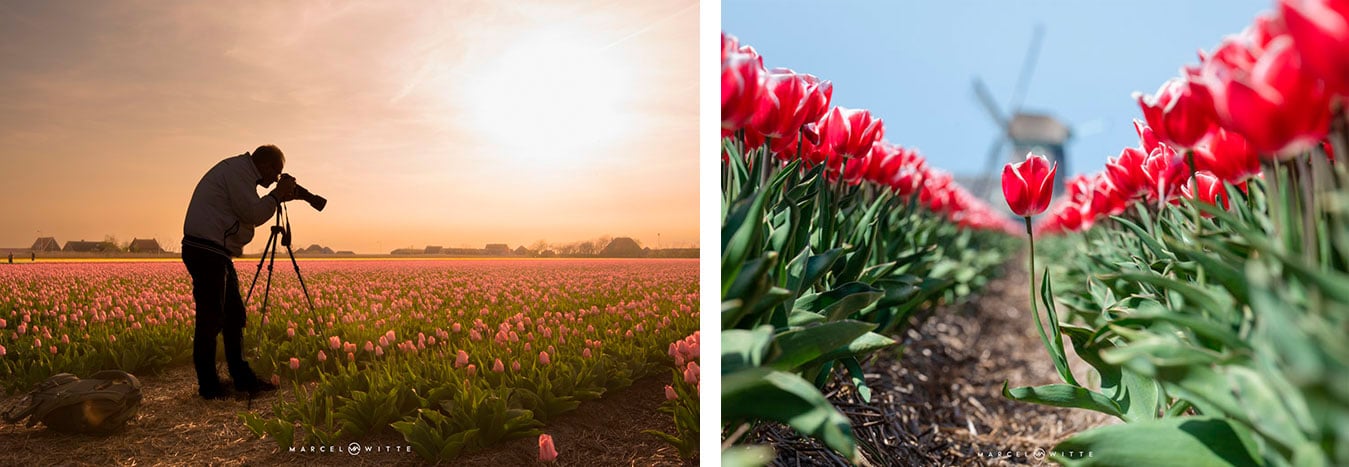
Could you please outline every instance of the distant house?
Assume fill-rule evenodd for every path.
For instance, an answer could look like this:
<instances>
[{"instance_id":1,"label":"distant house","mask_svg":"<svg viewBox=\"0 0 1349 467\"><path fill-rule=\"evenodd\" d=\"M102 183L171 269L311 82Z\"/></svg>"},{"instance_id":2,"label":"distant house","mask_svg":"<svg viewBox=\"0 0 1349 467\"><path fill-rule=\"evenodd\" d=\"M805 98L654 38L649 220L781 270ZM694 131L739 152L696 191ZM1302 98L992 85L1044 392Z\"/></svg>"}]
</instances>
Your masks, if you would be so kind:
<instances>
[{"instance_id":1,"label":"distant house","mask_svg":"<svg viewBox=\"0 0 1349 467\"><path fill-rule=\"evenodd\" d=\"M319 244L311 244L311 245L303 249L296 251L296 253L309 254L333 254L333 250L331 248L318 245Z\"/></svg>"},{"instance_id":2,"label":"distant house","mask_svg":"<svg viewBox=\"0 0 1349 467\"><path fill-rule=\"evenodd\" d=\"M443 254L445 249L441 246L436 246L428 245L424 251L427 254Z\"/></svg>"},{"instance_id":3,"label":"distant house","mask_svg":"<svg viewBox=\"0 0 1349 467\"><path fill-rule=\"evenodd\" d=\"M640 245L634 239L627 237L619 237L613 239L600 253L600 257L633 258L643 256L643 251Z\"/></svg>"},{"instance_id":4,"label":"distant house","mask_svg":"<svg viewBox=\"0 0 1349 467\"><path fill-rule=\"evenodd\" d=\"M421 254L425 251L420 249L406 248L396 249L390 252L393 255L412 255Z\"/></svg>"},{"instance_id":5,"label":"distant house","mask_svg":"<svg viewBox=\"0 0 1349 467\"><path fill-rule=\"evenodd\" d=\"M507 244L487 244L484 249L484 253L488 255L498 256L502 256L509 255L511 252Z\"/></svg>"},{"instance_id":6,"label":"distant house","mask_svg":"<svg viewBox=\"0 0 1349 467\"><path fill-rule=\"evenodd\" d=\"M61 248L57 241L52 237L39 237L34 243L30 249L39 252L45 252L60 251Z\"/></svg>"},{"instance_id":7,"label":"distant house","mask_svg":"<svg viewBox=\"0 0 1349 467\"><path fill-rule=\"evenodd\" d=\"M127 249L128 252L137 253L163 253L164 251L156 239L143 239L135 238L130 244Z\"/></svg>"},{"instance_id":8,"label":"distant house","mask_svg":"<svg viewBox=\"0 0 1349 467\"><path fill-rule=\"evenodd\" d=\"M514 254L518 256L529 256L532 252L528 249L525 246L521 245L514 250Z\"/></svg>"},{"instance_id":9,"label":"distant house","mask_svg":"<svg viewBox=\"0 0 1349 467\"><path fill-rule=\"evenodd\" d=\"M71 252L114 252L119 250L115 244L106 241L96 242L82 241L68 241L62 251Z\"/></svg>"}]
</instances>

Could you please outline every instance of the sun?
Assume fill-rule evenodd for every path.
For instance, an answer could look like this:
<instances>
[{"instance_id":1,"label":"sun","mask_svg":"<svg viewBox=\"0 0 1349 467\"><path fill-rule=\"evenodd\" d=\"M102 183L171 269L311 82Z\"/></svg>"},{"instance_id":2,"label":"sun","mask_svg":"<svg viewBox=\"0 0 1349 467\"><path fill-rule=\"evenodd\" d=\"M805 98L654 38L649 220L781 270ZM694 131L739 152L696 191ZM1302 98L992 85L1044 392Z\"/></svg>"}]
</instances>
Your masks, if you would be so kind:
<instances>
[{"instance_id":1,"label":"sun","mask_svg":"<svg viewBox=\"0 0 1349 467\"><path fill-rule=\"evenodd\" d=\"M631 119L627 106L631 99L632 64L619 55L617 48L607 47L589 31L561 25L524 33L482 64L478 71L468 73L459 87L458 97L467 113L461 116L476 137L523 162L539 162L583 158L606 145L625 132Z\"/></svg>"}]
</instances>

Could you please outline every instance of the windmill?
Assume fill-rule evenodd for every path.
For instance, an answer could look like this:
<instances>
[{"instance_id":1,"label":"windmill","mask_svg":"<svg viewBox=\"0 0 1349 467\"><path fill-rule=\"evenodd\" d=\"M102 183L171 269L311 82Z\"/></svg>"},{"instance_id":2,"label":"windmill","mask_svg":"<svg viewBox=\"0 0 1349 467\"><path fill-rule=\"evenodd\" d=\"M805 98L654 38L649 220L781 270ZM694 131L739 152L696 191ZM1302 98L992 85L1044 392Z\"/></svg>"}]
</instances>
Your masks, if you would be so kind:
<instances>
[{"instance_id":1,"label":"windmill","mask_svg":"<svg viewBox=\"0 0 1349 467\"><path fill-rule=\"evenodd\" d=\"M1011 110L1010 117L1004 116L984 82L978 77L974 78L973 86L975 95L1000 130L990 147L977 191L978 195L985 199L993 199L993 190L998 185L1000 160L1021 161L1028 151L1046 156L1052 163L1058 163L1058 174L1072 173L1068 168L1064 146L1072 134L1070 128L1049 114L1022 111L1022 106L1035 66L1044 33L1043 25L1037 25L1009 106ZM1062 194L1064 176L1056 177L1054 191ZM1004 152L1004 147L1010 143L1011 153Z\"/></svg>"}]
</instances>

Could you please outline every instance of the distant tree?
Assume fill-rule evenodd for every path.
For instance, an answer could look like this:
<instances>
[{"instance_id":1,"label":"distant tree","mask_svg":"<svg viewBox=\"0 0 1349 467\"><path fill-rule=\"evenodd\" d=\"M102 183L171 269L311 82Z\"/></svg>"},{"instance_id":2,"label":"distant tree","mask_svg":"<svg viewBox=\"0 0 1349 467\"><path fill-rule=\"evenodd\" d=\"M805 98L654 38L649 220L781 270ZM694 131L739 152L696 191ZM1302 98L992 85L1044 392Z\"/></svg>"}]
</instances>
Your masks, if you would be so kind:
<instances>
[{"instance_id":1,"label":"distant tree","mask_svg":"<svg viewBox=\"0 0 1349 467\"><path fill-rule=\"evenodd\" d=\"M530 250L532 256L538 256L543 252L549 249L549 245L546 240L540 239L532 244L528 249Z\"/></svg>"},{"instance_id":2,"label":"distant tree","mask_svg":"<svg viewBox=\"0 0 1349 467\"><path fill-rule=\"evenodd\" d=\"M119 241L115 235L107 234L109 235L105 235L104 242L106 244L105 251L111 251L115 252L120 251L125 251L130 243L129 241L123 242Z\"/></svg>"},{"instance_id":3,"label":"distant tree","mask_svg":"<svg viewBox=\"0 0 1349 467\"><path fill-rule=\"evenodd\" d=\"M596 248L595 243L588 241L583 242L579 243L576 249L576 254L582 256L593 256L596 252Z\"/></svg>"}]
</instances>

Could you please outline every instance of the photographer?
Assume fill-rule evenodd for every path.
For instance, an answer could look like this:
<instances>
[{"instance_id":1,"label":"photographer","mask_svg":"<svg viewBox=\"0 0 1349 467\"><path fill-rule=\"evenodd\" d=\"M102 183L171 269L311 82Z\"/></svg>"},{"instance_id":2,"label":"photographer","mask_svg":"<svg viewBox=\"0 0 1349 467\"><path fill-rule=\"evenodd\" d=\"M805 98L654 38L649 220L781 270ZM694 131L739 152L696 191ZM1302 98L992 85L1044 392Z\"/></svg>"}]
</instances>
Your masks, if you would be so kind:
<instances>
[{"instance_id":1,"label":"photographer","mask_svg":"<svg viewBox=\"0 0 1349 467\"><path fill-rule=\"evenodd\" d=\"M276 389L275 385L259 379L242 356L242 333L246 322L245 311L232 258L241 256L243 247L252 240L255 228L275 214L281 203L295 199L297 186L294 178L282 174L285 163L284 154L274 145L263 145L252 152L228 158L216 164L199 181L194 191L185 216L182 259L191 277L196 308L193 358L198 378L199 394L206 399L225 399L231 392L222 385L215 368L216 336L223 332L224 352L235 390L252 394ZM277 186L267 195L258 197L256 186L270 187L274 182Z\"/></svg>"}]
</instances>

